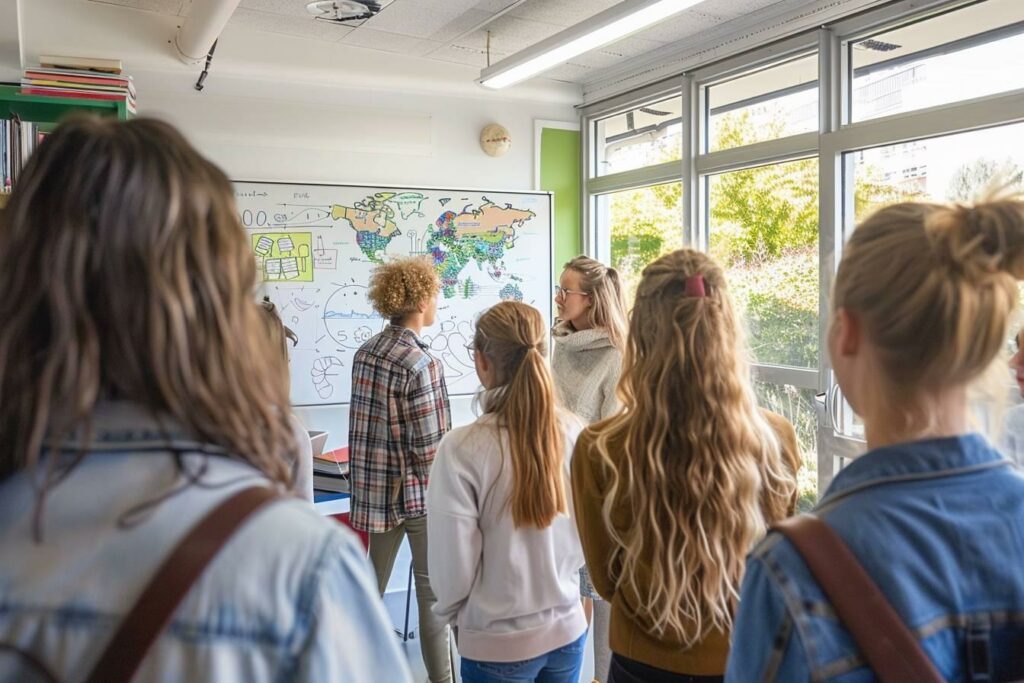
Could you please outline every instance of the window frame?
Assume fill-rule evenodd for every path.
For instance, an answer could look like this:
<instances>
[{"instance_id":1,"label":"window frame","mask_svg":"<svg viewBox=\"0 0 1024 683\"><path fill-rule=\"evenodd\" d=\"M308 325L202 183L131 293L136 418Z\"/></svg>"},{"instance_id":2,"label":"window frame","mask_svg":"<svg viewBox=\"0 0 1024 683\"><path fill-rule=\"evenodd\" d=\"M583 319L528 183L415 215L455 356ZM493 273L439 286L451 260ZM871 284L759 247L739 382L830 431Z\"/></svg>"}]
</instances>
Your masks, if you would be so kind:
<instances>
[{"instance_id":1,"label":"window frame","mask_svg":"<svg viewBox=\"0 0 1024 683\"><path fill-rule=\"evenodd\" d=\"M830 314L830 294L844 239L852 229L853 181L851 152L1024 122L1024 88L855 122L850 121L853 76L849 61L849 45L873 34L928 19L984 0L899 0L742 53L733 55L610 99L581 107L583 181L581 188L585 249L605 261L607 237L596 232L594 203L598 194L681 180L683 193L682 244L706 250L709 243L708 226L707 177L718 173L817 156L819 172L819 361L817 370L758 364L752 369L759 380L814 390L825 397L818 407L818 493L823 493L843 460L856 457L864 443L837 433L830 415L839 399L827 353L827 324ZM723 81L813 52L818 56L818 131L707 153L706 138L707 88ZM682 160L600 177L591 177L588 167L592 153L594 121L681 92L683 100L683 143Z\"/></svg>"}]
</instances>

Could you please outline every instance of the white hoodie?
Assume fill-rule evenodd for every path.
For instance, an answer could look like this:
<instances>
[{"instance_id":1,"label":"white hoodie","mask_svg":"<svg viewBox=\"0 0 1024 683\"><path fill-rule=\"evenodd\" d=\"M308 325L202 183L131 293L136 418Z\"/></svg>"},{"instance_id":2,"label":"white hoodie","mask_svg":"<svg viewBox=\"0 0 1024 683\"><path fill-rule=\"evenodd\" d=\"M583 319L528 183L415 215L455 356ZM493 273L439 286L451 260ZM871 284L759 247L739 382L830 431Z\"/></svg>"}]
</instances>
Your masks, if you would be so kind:
<instances>
[{"instance_id":1,"label":"white hoodie","mask_svg":"<svg viewBox=\"0 0 1024 683\"><path fill-rule=\"evenodd\" d=\"M512 488L512 473L507 436L492 414L485 414L470 425L451 430L441 441L430 474L427 501L429 576L437 600L433 612L458 627L458 646L461 656L477 661L510 662L530 659L572 643L588 629L579 596L579 568L585 563L572 511L570 457L583 423L567 412L560 412L564 441L564 474L569 513L558 515L546 529L514 526L508 501Z\"/></svg>"}]
</instances>

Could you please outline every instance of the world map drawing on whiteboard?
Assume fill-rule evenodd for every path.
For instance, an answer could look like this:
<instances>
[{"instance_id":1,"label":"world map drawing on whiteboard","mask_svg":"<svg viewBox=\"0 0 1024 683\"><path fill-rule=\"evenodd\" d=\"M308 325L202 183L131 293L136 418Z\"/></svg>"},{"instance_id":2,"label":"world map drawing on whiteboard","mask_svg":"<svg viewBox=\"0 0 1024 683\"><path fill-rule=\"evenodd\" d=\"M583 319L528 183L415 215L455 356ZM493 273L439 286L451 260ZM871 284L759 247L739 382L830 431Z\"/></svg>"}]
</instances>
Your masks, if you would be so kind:
<instances>
[{"instance_id":1,"label":"world map drawing on whiteboard","mask_svg":"<svg viewBox=\"0 0 1024 683\"><path fill-rule=\"evenodd\" d=\"M537 307L551 320L551 198L545 193L375 188L354 186L235 182L235 194L242 223L250 233L250 242L262 281L261 292L275 302L285 324L295 331L300 341L290 351L293 404L302 405L347 403L350 399L351 360L356 349L387 325L367 300L367 284L374 268L392 258L414 255L430 258L442 286L436 324L423 330L422 339L443 362L450 395L471 394L479 387L468 345L472 339L475 319L482 310L502 300L523 301Z\"/></svg>"}]
</instances>

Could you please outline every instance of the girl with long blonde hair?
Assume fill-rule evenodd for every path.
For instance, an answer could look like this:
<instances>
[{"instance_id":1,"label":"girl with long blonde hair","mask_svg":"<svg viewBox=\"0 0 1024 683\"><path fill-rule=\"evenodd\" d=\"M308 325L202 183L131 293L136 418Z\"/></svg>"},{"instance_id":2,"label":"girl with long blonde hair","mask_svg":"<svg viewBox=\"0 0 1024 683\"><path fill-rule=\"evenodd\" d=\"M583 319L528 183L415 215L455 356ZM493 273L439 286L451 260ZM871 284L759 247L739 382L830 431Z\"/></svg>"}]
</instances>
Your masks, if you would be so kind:
<instances>
[{"instance_id":1,"label":"girl with long blonde hair","mask_svg":"<svg viewBox=\"0 0 1024 683\"><path fill-rule=\"evenodd\" d=\"M901 203L877 211L856 227L846 246L835 278L828 341L830 361L845 400L863 420L868 451L839 471L813 513L851 554L842 567L859 565L877 590L872 601L863 600L862 618L880 624L885 603L905 629L906 640L886 658L891 663L917 655L911 680L1024 681L1024 475L980 434L973 431L969 399L992 378L997 396L1006 391L1004 350L1011 320L1019 309L1019 281L1024 279L1024 202L1004 198L972 205ZM771 679L789 681L876 680L860 638L845 623L792 543L774 532L751 554L741 596L727 678L737 682ZM896 641L877 627L872 640Z\"/></svg>"},{"instance_id":2,"label":"girl with long blonde hair","mask_svg":"<svg viewBox=\"0 0 1024 683\"><path fill-rule=\"evenodd\" d=\"M286 356L269 334L254 295L257 269L228 178L167 124L143 117L127 122L83 118L62 123L33 153L0 217L0 473L0 680L40 680L23 672L30 662L47 664L50 680L82 680L142 593L170 552L208 513L250 486L281 489L290 483L296 448L290 427ZM137 680L409 680L408 671L388 626L358 542L296 498L282 497L246 520L205 569L152 642L137 670ZM357 653L338 649L336 635L359 622L362 646ZM141 646L120 648L115 655L123 661Z\"/></svg>"},{"instance_id":3,"label":"girl with long blonde hair","mask_svg":"<svg viewBox=\"0 0 1024 683\"><path fill-rule=\"evenodd\" d=\"M782 418L758 409L750 378L743 333L721 268L704 253L684 248L657 259L643 271L631 317L619 394L624 407L615 416L586 430L578 442L572 465L574 498L581 539L595 587L611 604L611 682L717 680L724 674L733 609L742 576L745 556L771 523L794 511L798 452L793 427Z\"/></svg>"},{"instance_id":4,"label":"girl with long blonde hair","mask_svg":"<svg viewBox=\"0 0 1024 683\"><path fill-rule=\"evenodd\" d=\"M552 367L556 388L562 404L589 424L609 417L618 410L619 405L616 393L626 341L627 327L626 305L618 271L582 254L566 263L555 290L555 301L558 311L558 319L552 331L553 344ZM609 604L600 599L585 567L580 570L581 594L588 619L593 615L594 673L598 681L606 680L611 654L608 644L608 631L611 609Z\"/></svg>"},{"instance_id":5,"label":"girl with long blonde hair","mask_svg":"<svg viewBox=\"0 0 1024 683\"><path fill-rule=\"evenodd\" d=\"M436 598L435 613L457 626L463 683L487 683L494 681L539 679L556 683L575 683L579 675L587 626L579 598L578 569L584 561L572 515L572 495L569 483L569 460L582 423L574 416L559 408L546 356L547 328L538 310L518 302L503 302L486 311L478 320L472 347L478 376L485 390L480 400L484 413L474 423L451 431L441 442L431 472L427 500L429 573Z\"/></svg>"}]
</instances>

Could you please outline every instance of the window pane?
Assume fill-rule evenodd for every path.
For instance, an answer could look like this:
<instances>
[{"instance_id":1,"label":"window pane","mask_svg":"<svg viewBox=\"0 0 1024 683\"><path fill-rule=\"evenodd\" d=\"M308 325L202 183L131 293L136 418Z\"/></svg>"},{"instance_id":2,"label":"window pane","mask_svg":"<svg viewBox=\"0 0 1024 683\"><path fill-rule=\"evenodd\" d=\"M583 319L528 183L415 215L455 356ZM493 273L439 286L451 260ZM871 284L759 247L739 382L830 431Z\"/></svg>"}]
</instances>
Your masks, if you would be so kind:
<instances>
[{"instance_id":1,"label":"window pane","mask_svg":"<svg viewBox=\"0 0 1024 683\"><path fill-rule=\"evenodd\" d=\"M640 107L625 113L595 121L596 161L591 173L601 176L682 159L682 96L677 96Z\"/></svg>"},{"instance_id":2,"label":"window pane","mask_svg":"<svg viewBox=\"0 0 1024 683\"><path fill-rule=\"evenodd\" d=\"M767 68L707 88L708 125L707 148L711 152L818 130L818 72L817 55L813 54Z\"/></svg>"},{"instance_id":3,"label":"window pane","mask_svg":"<svg viewBox=\"0 0 1024 683\"><path fill-rule=\"evenodd\" d=\"M854 191L853 223L861 221L875 209L885 204L903 200L954 201L971 201L993 184L1012 183L1024 190L1024 123L847 153L847 161L853 163Z\"/></svg>"},{"instance_id":4,"label":"window pane","mask_svg":"<svg viewBox=\"0 0 1024 683\"><path fill-rule=\"evenodd\" d=\"M798 473L799 510L806 511L814 507L818 497L817 484L817 425L814 404L814 390L802 389L789 385L774 384L755 380L755 390L761 407L785 417L795 429L804 465Z\"/></svg>"},{"instance_id":5,"label":"window pane","mask_svg":"<svg viewBox=\"0 0 1024 683\"><path fill-rule=\"evenodd\" d=\"M599 227L610 243L610 263L618 270L626 288L627 300L631 306L642 269L649 263L664 254L682 247L682 183L676 182L634 189L599 196L597 201Z\"/></svg>"},{"instance_id":6,"label":"window pane","mask_svg":"<svg viewBox=\"0 0 1024 683\"><path fill-rule=\"evenodd\" d=\"M1010 25L1024 21L1024 3L1019 0L990 0L915 23L886 31L850 44L850 63L853 69L852 120L857 121L988 95L1024 87L1024 25Z\"/></svg>"},{"instance_id":7,"label":"window pane","mask_svg":"<svg viewBox=\"0 0 1024 683\"><path fill-rule=\"evenodd\" d=\"M818 366L819 257L818 252L818 160L813 158L722 174L708 177L710 253L725 269L735 302L748 323L754 356L757 363L813 368Z\"/></svg>"}]
</instances>

